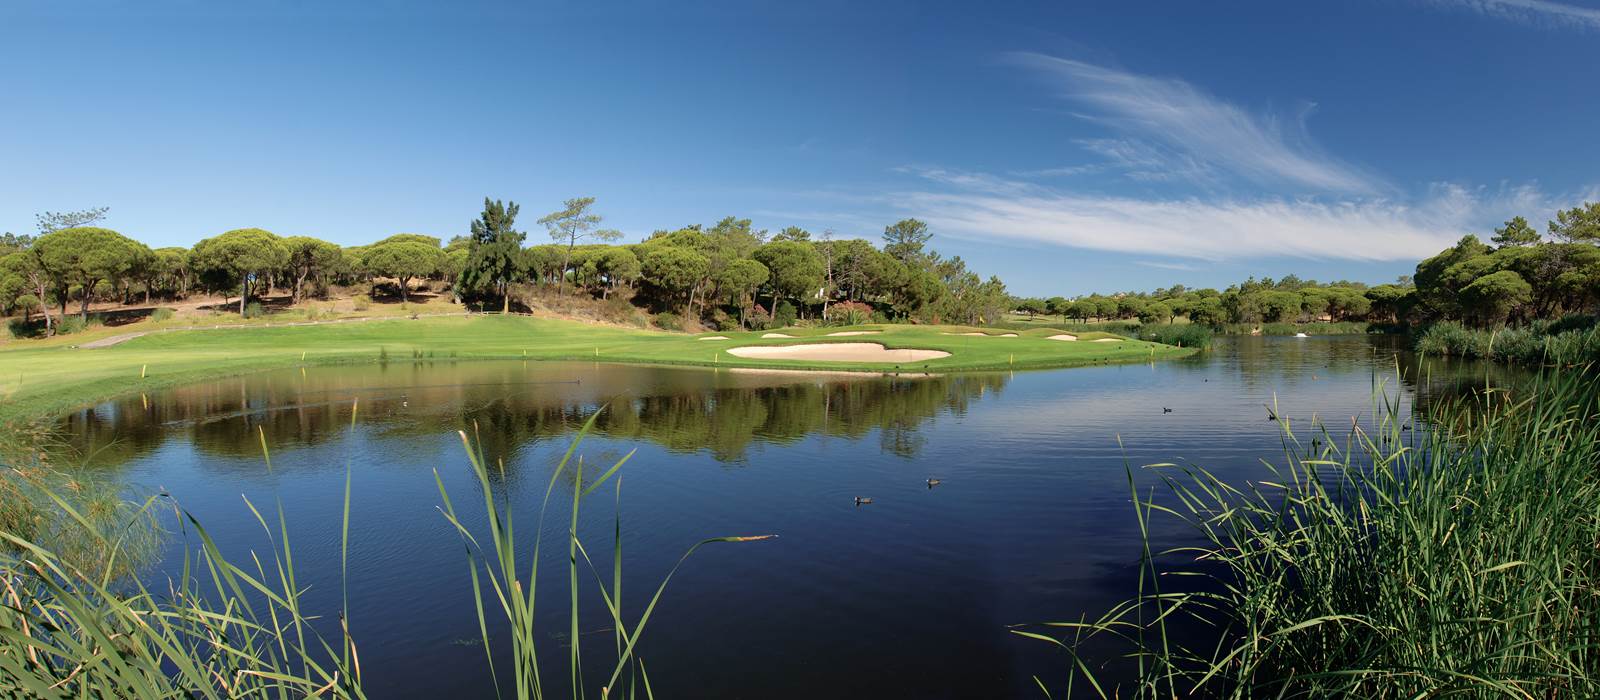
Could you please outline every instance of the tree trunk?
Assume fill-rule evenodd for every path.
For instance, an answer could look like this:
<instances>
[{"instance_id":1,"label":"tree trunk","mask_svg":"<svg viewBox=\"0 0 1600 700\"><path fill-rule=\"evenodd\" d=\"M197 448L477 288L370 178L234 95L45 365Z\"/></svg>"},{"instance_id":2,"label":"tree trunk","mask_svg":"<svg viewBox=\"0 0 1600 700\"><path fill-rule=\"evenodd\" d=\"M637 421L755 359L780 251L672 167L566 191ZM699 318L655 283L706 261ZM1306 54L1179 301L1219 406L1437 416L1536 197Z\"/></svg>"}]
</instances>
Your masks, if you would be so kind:
<instances>
[{"instance_id":1,"label":"tree trunk","mask_svg":"<svg viewBox=\"0 0 1600 700\"><path fill-rule=\"evenodd\" d=\"M87 280L87 284L85 284L81 301L80 310L80 317L86 324L90 302L92 295L92 290L98 280Z\"/></svg>"},{"instance_id":2,"label":"tree trunk","mask_svg":"<svg viewBox=\"0 0 1600 700\"><path fill-rule=\"evenodd\" d=\"M249 295L249 283L247 279L241 282L241 298L239 304L239 311L242 318L245 312L246 302Z\"/></svg>"},{"instance_id":3,"label":"tree trunk","mask_svg":"<svg viewBox=\"0 0 1600 700\"><path fill-rule=\"evenodd\" d=\"M409 277L398 278L403 303L408 302L408 293L407 295Z\"/></svg>"},{"instance_id":4,"label":"tree trunk","mask_svg":"<svg viewBox=\"0 0 1600 700\"><path fill-rule=\"evenodd\" d=\"M54 332L54 325L50 316L46 293L46 286L42 278L34 279L40 302L41 311L45 319L47 333L47 337L53 336Z\"/></svg>"},{"instance_id":5,"label":"tree trunk","mask_svg":"<svg viewBox=\"0 0 1600 700\"><path fill-rule=\"evenodd\" d=\"M558 297L564 296L564 282L566 275L566 270L569 265L572 252L575 245L575 235L569 238L569 246L564 256L560 270L558 272Z\"/></svg>"}]
</instances>

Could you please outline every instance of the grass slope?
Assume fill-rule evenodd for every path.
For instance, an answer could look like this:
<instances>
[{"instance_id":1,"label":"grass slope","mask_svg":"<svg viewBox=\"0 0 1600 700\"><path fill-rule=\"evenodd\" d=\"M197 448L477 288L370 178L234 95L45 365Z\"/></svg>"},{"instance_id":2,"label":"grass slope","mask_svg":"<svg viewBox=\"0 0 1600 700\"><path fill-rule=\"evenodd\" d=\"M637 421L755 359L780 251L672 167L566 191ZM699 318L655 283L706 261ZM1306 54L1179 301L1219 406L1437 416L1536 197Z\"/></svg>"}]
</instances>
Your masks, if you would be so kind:
<instances>
[{"instance_id":1,"label":"grass slope","mask_svg":"<svg viewBox=\"0 0 1600 700\"><path fill-rule=\"evenodd\" d=\"M1033 329L1016 338L946 335L975 329L949 326L865 326L857 328L781 329L796 338L762 339L763 332L704 333L730 337L726 340L699 340L699 336L613 327L549 318L479 316L384 320L304 326L192 330L150 334L108 347L85 350L61 344L10 346L0 351L0 422L13 422L54 414L121 394L264 369L345 362L408 361L415 359L481 359L596 360L614 362L786 369L940 372L1064 367L1182 357L1194 351L1132 340L1098 343L1047 340L1050 329ZM891 348L943 349L952 356L903 367L890 363L852 363L736 358L723 350L744 345L776 345L818 342L876 342ZM882 331L871 335L827 336L842 330Z\"/></svg>"}]
</instances>

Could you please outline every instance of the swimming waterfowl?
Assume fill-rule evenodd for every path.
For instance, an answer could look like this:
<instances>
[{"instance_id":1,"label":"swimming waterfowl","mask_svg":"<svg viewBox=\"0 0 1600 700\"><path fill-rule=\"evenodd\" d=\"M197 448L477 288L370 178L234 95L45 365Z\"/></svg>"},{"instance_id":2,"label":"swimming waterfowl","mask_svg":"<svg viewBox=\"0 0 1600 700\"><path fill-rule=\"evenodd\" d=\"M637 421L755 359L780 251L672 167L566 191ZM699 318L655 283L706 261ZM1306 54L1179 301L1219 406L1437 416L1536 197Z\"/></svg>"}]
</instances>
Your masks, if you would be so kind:
<instances>
[{"instance_id":1,"label":"swimming waterfowl","mask_svg":"<svg viewBox=\"0 0 1600 700\"><path fill-rule=\"evenodd\" d=\"M873 499L869 497L864 498L859 496L854 498L855 505L859 506L872 503Z\"/></svg>"},{"instance_id":2,"label":"swimming waterfowl","mask_svg":"<svg viewBox=\"0 0 1600 700\"><path fill-rule=\"evenodd\" d=\"M934 478L928 478L927 481L927 485L930 489L941 484L943 480Z\"/></svg>"},{"instance_id":3,"label":"swimming waterfowl","mask_svg":"<svg viewBox=\"0 0 1600 700\"><path fill-rule=\"evenodd\" d=\"M1163 407L1163 413L1172 413L1173 409L1165 407Z\"/></svg>"}]
</instances>

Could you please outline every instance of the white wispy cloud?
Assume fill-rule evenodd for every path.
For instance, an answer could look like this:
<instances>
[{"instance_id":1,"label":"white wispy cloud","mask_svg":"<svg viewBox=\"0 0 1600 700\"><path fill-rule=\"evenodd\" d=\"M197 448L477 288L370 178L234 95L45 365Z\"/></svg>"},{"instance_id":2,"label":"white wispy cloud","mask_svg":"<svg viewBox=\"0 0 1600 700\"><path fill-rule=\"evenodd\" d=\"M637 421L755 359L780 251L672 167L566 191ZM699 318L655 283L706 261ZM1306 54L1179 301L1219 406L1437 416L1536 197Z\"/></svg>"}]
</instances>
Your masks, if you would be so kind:
<instances>
[{"instance_id":1,"label":"white wispy cloud","mask_svg":"<svg viewBox=\"0 0 1600 700\"><path fill-rule=\"evenodd\" d=\"M1528 22L1595 30L1600 30L1600 9L1579 6L1545 0L1430 0L1433 5L1465 9L1490 16Z\"/></svg>"},{"instance_id":2,"label":"white wispy cloud","mask_svg":"<svg viewBox=\"0 0 1600 700\"><path fill-rule=\"evenodd\" d=\"M1198 269L1195 265L1183 263L1178 263L1144 260L1135 260L1134 264L1147 267L1170 270L1181 271L1194 271Z\"/></svg>"},{"instance_id":3,"label":"white wispy cloud","mask_svg":"<svg viewBox=\"0 0 1600 700\"><path fill-rule=\"evenodd\" d=\"M1208 177L1221 170L1264 184L1296 186L1322 192L1375 194L1389 189L1380 179L1322 153L1305 133L1304 122L1308 109L1288 121L1270 114L1256 115L1181 80L1146 76L1064 58L1027 52L1007 54L1011 61L1047 76L1063 97L1086 109L1081 116L1127 134L1130 138L1086 141L1083 145L1117 163L1143 179Z\"/></svg>"},{"instance_id":4,"label":"white wispy cloud","mask_svg":"<svg viewBox=\"0 0 1600 700\"><path fill-rule=\"evenodd\" d=\"M1467 233L1487 234L1495 224L1519 213L1537 221L1572 198L1547 196L1532 184L1471 189L1451 184L1436 184L1411 203L1382 198L1341 198L1157 199L1075 193L981 174L966 174L945 170L912 170L934 186L895 193L887 199L893 207L923 219L941 235L981 241L1008 241L1212 261L1281 256L1372 261L1417 259L1433 255Z\"/></svg>"}]
</instances>

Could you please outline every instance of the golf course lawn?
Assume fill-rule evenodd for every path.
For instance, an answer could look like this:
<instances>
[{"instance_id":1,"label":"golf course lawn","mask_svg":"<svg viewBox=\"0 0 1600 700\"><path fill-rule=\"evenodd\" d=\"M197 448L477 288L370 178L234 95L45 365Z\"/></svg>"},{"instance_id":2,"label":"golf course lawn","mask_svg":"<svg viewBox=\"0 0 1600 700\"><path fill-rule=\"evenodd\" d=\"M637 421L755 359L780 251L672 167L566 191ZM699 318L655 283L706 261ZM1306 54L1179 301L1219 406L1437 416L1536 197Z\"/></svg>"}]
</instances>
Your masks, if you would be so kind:
<instances>
[{"instance_id":1,"label":"golf course lawn","mask_svg":"<svg viewBox=\"0 0 1600 700\"><path fill-rule=\"evenodd\" d=\"M106 347L88 349L55 342L35 346L16 342L0 351L0 424L41 418L127 393L272 368L354 362L478 359L585 360L612 362L784 369L885 372L938 372L1050 368L1183 357L1195 351L1107 335L1081 332L1077 341L1050 340L1059 331L1047 328L1025 330L1017 337L996 337L1009 331L987 330L988 336L958 335L979 330L969 327L884 325L847 328L795 328L766 331L688 334L620 328L559 319L512 316L478 316L381 320L321 325L188 330L148 334ZM889 348L945 351L949 356L910 363L741 358L725 352L729 348L752 345L790 345L836 342L877 343ZM794 338L762 338L775 331ZM721 335L727 340L704 340Z\"/></svg>"}]
</instances>

